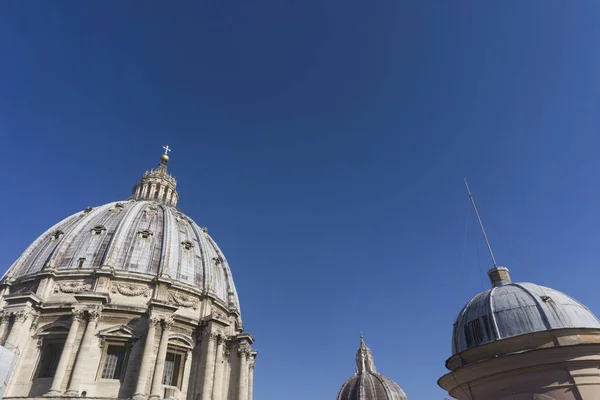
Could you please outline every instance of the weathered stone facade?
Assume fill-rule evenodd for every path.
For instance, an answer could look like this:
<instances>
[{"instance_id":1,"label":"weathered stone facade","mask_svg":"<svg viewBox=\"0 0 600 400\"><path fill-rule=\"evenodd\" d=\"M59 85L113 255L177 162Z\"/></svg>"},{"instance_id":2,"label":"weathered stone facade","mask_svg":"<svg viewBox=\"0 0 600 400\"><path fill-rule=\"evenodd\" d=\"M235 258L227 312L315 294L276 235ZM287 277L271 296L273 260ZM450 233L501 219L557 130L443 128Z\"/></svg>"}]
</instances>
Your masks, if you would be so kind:
<instances>
[{"instance_id":1,"label":"weathered stone facade","mask_svg":"<svg viewBox=\"0 0 600 400\"><path fill-rule=\"evenodd\" d=\"M68 218L46 232L29 247L2 278L0 296L0 343L18 352L18 360L4 395L8 398L64 397L202 400L252 400L254 364L257 352L252 349L253 337L243 331L237 296L227 261L207 232L174 208L178 198L175 179L166 172L167 156L163 155L161 165L155 170L147 172L135 187L132 199L84 211Z\"/></svg>"}]
</instances>

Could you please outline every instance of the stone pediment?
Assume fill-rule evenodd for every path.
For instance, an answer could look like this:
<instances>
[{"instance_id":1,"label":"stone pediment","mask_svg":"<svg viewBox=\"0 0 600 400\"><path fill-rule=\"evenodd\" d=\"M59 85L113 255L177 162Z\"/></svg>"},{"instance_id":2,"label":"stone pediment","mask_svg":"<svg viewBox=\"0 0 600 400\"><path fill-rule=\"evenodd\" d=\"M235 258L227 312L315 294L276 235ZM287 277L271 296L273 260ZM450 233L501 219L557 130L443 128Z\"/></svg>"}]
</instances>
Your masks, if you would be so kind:
<instances>
[{"instance_id":1,"label":"stone pediment","mask_svg":"<svg viewBox=\"0 0 600 400\"><path fill-rule=\"evenodd\" d=\"M97 335L105 339L107 338L125 340L137 340L138 336L134 334L133 329L125 325L119 325L111 327L99 331Z\"/></svg>"}]
</instances>

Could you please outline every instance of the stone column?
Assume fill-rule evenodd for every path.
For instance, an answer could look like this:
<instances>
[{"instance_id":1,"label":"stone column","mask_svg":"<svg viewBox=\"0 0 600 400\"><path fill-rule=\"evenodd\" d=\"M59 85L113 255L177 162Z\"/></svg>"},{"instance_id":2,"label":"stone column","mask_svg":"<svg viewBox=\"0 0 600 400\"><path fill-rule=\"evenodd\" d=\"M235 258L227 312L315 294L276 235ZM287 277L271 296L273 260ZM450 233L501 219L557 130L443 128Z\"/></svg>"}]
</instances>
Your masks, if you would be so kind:
<instances>
[{"instance_id":1,"label":"stone column","mask_svg":"<svg viewBox=\"0 0 600 400\"><path fill-rule=\"evenodd\" d=\"M1 314L0 333L0 344L4 343L3 342L4 337L6 334L10 321L10 314L4 312Z\"/></svg>"},{"instance_id":2,"label":"stone column","mask_svg":"<svg viewBox=\"0 0 600 400\"><path fill-rule=\"evenodd\" d=\"M132 400L141 400L146 398L146 388L149 375L150 377L151 367L151 360L154 353L154 347L156 332L156 328L160 323L160 319L156 317L151 317L147 320L149 325L139 373L135 393Z\"/></svg>"},{"instance_id":3,"label":"stone column","mask_svg":"<svg viewBox=\"0 0 600 400\"><path fill-rule=\"evenodd\" d=\"M213 399L218 400L222 398L223 380L223 372L224 367L223 362L223 352L224 338L221 334L216 337L217 344L214 379L213 392Z\"/></svg>"},{"instance_id":4,"label":"stone column","mask_svg":"<svg viewBox=\"0 0 600 400\"><path fill-rule=\"evenodd\" d=\"M248 359L250 355L249 349L247 344L243 343L238 349L238 353L240 357L240 366L238 388L238 400L248 400L248 374L249 370L248 365Z\"/></svg>"},{"instance_id":5,"label":"stone column","mask_svg":"<svg viewBox=\"0 0 600 400\"><path fill-rule=\"evenodd\" d=\"M180 397L184 399L187 398L187 394L189 387L189 378L191 370L192 355L192 351L190 350L186 352L185 363L184 369L183 378L181 389L183 396Z\"/></svg>"},{"instance_id":6,"label":"stone column","mask_svg":"<svg viewBox=\"0 0 600 400\"><path fill-rule=\"evenodd\" d=\"M206 343L206 355L204 365L205 365L203 381L203 386L201 400L212 400L212 391L214 378L215 362L215 340L216 336L214 332L209 332L204 333L204 339Z\"/></svg>"},{"instance_id":7,"label":"stone column","mask_svg":"<svg viewBox=\"0 0 600 400\"><path fill-rule=\"evenodd\" d=\"M20 345L19 344L25 321L28 319L30 312L25 310L21 310L13 313L14 317L14 321L4 345L9 349L16 348Z\"/></svg>"},{"instance_id":8,"label":"stone column","mask_svg":"<svg viewBox=\"0 0 600 400\"><path fill-rule=\"evenodd\" d=\"M253 383L254 363L252 362L249 367L248 384L248 400L252 400L253 398Z\"/></svg>"},{"instance_id":9,"label":"stone column","mask_svg":"<svg viewBox=\"0 0 600 400\"><path fill-rule=\"evenodd\" d=\"M61 388L74 348L74 344L76 340L80 324L83 320L84 316L83 310L73 310L72 321L61 355L50 389L46 396L57 396L62 393Z\"/></svg>"},{"instance_id":10,"label":"stone column","mask_svg":"<svg viewBox=\"0 0 600 400\"><path fill-rule=\"evenodd\" d=\"M173 319L170 318L163 321L163 329L158 351L154 373L153 381L152 383L151 398L159 399L163 399L163 393L161 393L162 384L162 380L164 371L165 361L167 352L169 335L170 329L173 324Z\"/></svg>"},{"instance_id":11,"label":"stone column","mask_svg":"<svg viewBox=\"0 0 600 400\"><path fill-rule=\"evenodd\" d=\"M74 365L71 380L68 386L68 389L65 393L66 396L79 396L79 388L87 360L89 349L94 336L95 330L100 314L99 310L88 310L88 322L84 332L76 359Z\"/></svg>"}]
</instances>

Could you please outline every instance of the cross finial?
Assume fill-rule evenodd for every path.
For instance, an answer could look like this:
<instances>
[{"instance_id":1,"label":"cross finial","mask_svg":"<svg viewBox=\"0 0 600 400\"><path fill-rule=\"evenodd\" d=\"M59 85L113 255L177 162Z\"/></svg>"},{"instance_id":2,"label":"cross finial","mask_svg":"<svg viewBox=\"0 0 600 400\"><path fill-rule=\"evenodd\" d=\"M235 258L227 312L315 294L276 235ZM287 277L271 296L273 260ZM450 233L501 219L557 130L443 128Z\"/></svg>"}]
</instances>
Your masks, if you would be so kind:
<instances>
[{"instance_id":1,"label":"cross finial","mask_svg":"<svg viewBox=\"0 0 600 400\"><path fill-rule=\"evenodd\" d=\"M164 155L165 154L168 155L168 154L171 150L171 148L167 145L165 146L163 146L163 148L165 151Z\"/></svg>"}]
</instances>

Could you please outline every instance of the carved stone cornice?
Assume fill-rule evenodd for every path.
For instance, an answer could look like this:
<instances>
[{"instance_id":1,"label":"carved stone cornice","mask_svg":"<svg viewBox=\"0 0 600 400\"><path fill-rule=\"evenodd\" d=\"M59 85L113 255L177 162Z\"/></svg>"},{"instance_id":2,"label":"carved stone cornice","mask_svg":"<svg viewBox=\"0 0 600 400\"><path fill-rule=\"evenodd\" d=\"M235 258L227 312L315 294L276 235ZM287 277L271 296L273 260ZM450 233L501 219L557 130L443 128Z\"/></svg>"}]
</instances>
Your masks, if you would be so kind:
<instances>
[{"instance_id":1,"label":"carved stone cornice","mask_svg":"<svg viewBox=\"0 0 600 400\"><path fill-rule=\"evenodd\" d=\"M55 293L59 292L68 293L80 293L92 290L91 289L91 284L87 283L83 281L74 281L72 282L67 282L57 283L54 289Z\"/></svg>"},{"instance_id":2,"label":"carved stone cornice","mask_svg":"<svg viewBox=\"0 0 600 400\"><path fill-rule=\"evenodd\" d=\"M128 284L114 284L111 289L112 293L118 293L122 295L129 296L140 296L149 297L151 290L149 287L145 286L134 285Z\"/></svg>"}]
</instances>

